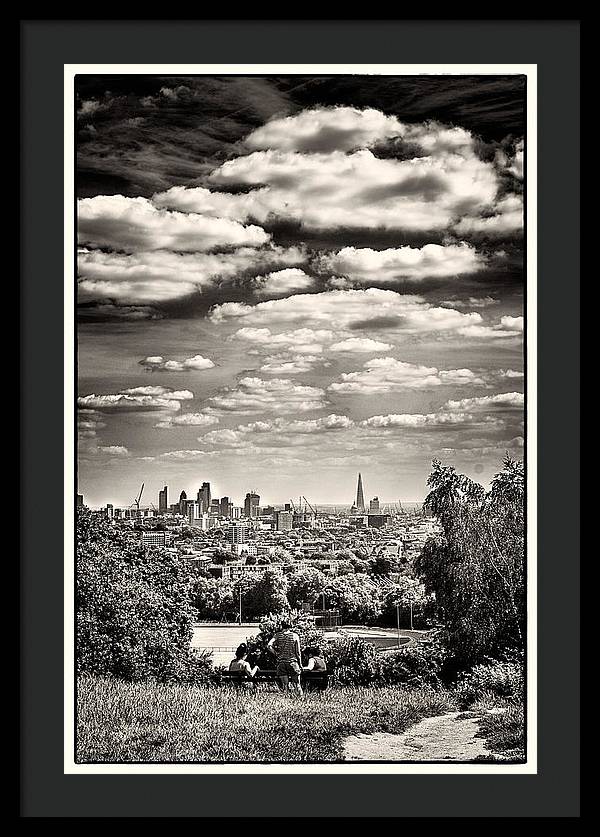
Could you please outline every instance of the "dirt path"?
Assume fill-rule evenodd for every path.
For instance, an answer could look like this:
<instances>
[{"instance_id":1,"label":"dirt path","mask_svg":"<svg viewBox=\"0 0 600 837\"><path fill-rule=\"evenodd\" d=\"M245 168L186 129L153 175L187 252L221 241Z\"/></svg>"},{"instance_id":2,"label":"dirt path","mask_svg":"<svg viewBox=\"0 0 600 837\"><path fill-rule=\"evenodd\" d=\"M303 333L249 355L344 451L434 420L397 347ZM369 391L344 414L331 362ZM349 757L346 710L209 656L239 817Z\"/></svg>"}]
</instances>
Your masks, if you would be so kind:
<instances>
[{"instance_id":1,"label":"dirt path","mask_svg":"<svg viewBox=\"0 0 600 837\"><path fill-rule=\"evenodd\" d=\"M460 717L462 713L453 712L438 716L425 718L402 734L381 733L369 734L361 734L347 738L344 743L344 759L350 761L364 760L373 761L471 761L479 757L492 757L491 752L487 748L483 739L474 737L479 730L478 718Z\"/></svg>"}]
</instances>

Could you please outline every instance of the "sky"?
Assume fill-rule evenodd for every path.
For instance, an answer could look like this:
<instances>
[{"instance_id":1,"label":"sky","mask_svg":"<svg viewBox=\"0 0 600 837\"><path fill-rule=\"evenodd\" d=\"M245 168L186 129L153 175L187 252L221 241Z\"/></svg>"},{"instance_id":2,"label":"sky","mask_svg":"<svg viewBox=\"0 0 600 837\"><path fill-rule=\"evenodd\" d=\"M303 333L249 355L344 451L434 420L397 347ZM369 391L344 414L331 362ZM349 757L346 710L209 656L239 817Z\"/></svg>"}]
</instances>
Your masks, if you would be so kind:
<instances>
[{"instance_id":1,"label":"sky","mask_svg":"<svg viewBox=\"0 0 600 837\"><path fill-rule=\"evenodd\" d=\"M423 499L432 459L440 459L487 486L506 453L521 458L524 444L523 307L523 187L525 84L523 76L77 76L78 487L88 505L130 505L145 482L142 504L158 504L157 491L167 483L171 502L210 481L214 496L229 496L240 506L247 491L257 489L263 505L304 495L313 503L352 503L360 470L367 500L376 495L386 502Z\"/></svg>"}]
</instances>

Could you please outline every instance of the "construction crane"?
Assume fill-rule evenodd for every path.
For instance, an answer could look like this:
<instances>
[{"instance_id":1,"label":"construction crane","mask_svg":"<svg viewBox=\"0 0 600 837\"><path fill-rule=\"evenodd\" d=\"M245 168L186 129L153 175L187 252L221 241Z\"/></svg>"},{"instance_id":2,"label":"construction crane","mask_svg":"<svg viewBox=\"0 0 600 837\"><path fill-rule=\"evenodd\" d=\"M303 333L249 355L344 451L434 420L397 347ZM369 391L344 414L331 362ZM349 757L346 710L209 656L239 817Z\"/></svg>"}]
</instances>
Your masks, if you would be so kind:
<instances>
[{"instance_id":1,"label":"construction crane","mask_svg":"<svg viewBox=\"0 0 600 837\"><path fill-rule=\"evenodd\" d=\"M140 502L142 495L144 487L144 483L142 483L139 493L137 497L130 506L130 509L134 504L136 508L136 518L139 518L140 514Z\"/></svg>"},{"instance_id":2,"label":"construction crane","mask_svg":"<svg viewBox=\"0 0 600 837\"><path fill-rule=\"evenodd\" d=\"M306 497L302 496L302 500L303 499L305 503L315 516L316 517L317 516L317 512L316 508L312 506Z\"/></svg>"}]
</instances>

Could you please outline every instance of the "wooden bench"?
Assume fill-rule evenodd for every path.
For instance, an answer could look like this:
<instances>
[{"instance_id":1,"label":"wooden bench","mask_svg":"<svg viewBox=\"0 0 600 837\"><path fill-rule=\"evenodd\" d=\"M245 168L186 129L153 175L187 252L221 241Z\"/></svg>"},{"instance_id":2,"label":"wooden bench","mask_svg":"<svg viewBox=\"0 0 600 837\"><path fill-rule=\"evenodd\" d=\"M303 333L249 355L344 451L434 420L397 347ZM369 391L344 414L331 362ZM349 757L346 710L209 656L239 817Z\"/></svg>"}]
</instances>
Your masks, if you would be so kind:
<instances>
[{"instance_id":1,"label":"wooden bench","mask_svg":"<svg viewBox=\"0 0 600 837\"><path fill-rule=\"evenodd\" d=\"M275 670L259 670L253 678L247 673L235 671L226 671L221 672L224 681L236 686L240 686L246 683L255 687L259 684L266 683L274 683L281 688L281 681ZM332 670L322 671L303 670L301 673L301 685L309 690L313 689L323 691L327 688Z\"/></svg>"}]
</instances>

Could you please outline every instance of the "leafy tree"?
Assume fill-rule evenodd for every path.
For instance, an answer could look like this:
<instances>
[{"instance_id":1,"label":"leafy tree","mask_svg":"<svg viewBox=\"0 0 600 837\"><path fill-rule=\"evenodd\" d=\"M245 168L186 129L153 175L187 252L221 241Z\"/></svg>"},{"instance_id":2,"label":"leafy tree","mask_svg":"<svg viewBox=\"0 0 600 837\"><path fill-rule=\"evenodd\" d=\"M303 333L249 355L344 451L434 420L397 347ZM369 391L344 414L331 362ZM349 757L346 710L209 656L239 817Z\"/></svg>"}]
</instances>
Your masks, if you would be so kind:
<instances>
[{"instance_id":1,"label":"leafy tree","mask_svg":"<svg viewBox=\"0 0 600 837\"><path fill-rule=\"evenodd\" d=\"M274 567L266 569L258 578L252 580L250 588L243 594L243 610L248 618L260 618L269 613L276 614L286 612L289 608L287 596L288 580L279 568Z\"/></svg>"},{"instance_id":2,"label":"leafy tree","mask_svg":"<svg viewBox=\"0 0 600 837\"><path fill-rule=\"evenodd\" d=\"M386 554L380 554L370 560L369 564L370 574L378 576L387 576L394 570L394 563Z\"/></svg>"},{"instance_id":3,"label":"leafy tree","mask_svg":"<svg viewBox=\"0 0 600 837\"><path fill-rule=\"evenodd\" d=\"M437 516L444 534L428 540L415 563L415 570L422 579L428 591L434 592L445 622L445 640L460 664L473 664L490 655L500 655L508 649L522 649L525 618L524 531L524 475L523 464L506 456L502 469L494 478L490 492L486 494L482 487L435 461L428 483L431 489L424 506Z\"/></svg>"},{"instance_id":4,"label":"leafy tree","mask_svg":"<svg viewBox=\"0 0 600 837\"><path fill-rule=\"evenodd\" d=\"M193 620L196 614L191 601L194 578L184 562L162 549L144 549L134 534L116 530L93 516L89 511L83 510L78 514L77 527L76 621L78 672L113 675L129 680L136 680L152 677L162 680L193 680L206 675L207 664L190 649Z\"/></svg>"},{"instance_id":5,"label":"leafy tree","mask_svg":"<svg viewBox=\"0 0 600 837\"><path fill-rule=\"evenodd\" d=\"M281 622L285 619L290 622L294 631L299 635L301 649L303 650L310 646L323 646L323 633L314 627L313 621L307 614L297 611L288 611L276 614L270 613L263 617L260 624L259 634L248 639L249 659L252 665L258 665L263 669L271 669L275 667L275 662L273 657L267 649L268 642L281 627Z\"/></svg>"},{"instance_id":6,"label":"leafy tree","mask_svg":"<svg viewBox=\"0 0 600 837\"><path fill-rule=\"evenodd\" d=\"M375 624L381 612L381 605L379 593L379 589L367 575L357 574L346 575L329 580L325 592L327 605L339 609L344 622L363 624Z\"/></svg>"},{"instance_id":7,"label":"leafy tree","mask_svg":"<svg viewBox=\"0 0 600 837\"><path fill-rule=\"evenodd\" d=\"M289 583L287 593L289 605L292 609L299 607L302 602L312 604L324 590L327 584L327 577L315 567L306 567L293 572L289 577Z\"/></svg>"}]
</instances>

